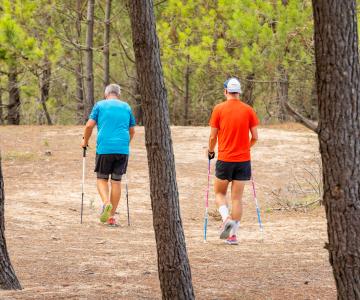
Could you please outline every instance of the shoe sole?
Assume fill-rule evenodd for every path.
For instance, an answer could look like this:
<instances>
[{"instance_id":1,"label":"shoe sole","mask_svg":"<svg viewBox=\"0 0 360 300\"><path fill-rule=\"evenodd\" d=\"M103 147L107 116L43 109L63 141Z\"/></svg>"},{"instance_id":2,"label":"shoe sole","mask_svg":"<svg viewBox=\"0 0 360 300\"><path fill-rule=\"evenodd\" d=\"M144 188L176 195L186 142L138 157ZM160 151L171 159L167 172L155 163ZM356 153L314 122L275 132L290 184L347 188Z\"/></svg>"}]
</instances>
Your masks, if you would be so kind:
<instances>
[{"instance_id":1,"label":"shoe sole","mask_svg":"<svg viewBox=\"0 0 360 300\"><path fill-rule=\"evenodd\" d=\"M100 221L103 223L107 222L110 217L110 213L112 209L112 205L110 204L109 204L105 206L104 210L101 215L100 217Z\"/></svg>"},{"instance_id":2,"label":"shoe sole","mask_svg":"<svg viewBox=\"0 0 360 300\"><path fill-rule=\"evenodd\" d=\"M233 229L234 224L233 222L229 222L225 227L223 231L222 231L220 235L220 239L225 239L229 238L232 227Z\"/></svg>"},{"instance_id":3,"label":"shoe sole","mask_svg":"<svg viewBox=\"0 0 360 300\"><path fill-rule=\"evenodd\" d=\"M238 242L230 242L226 240L225 243L225 244L230 245L238 245Z\"/></svg>"}]
</instances>

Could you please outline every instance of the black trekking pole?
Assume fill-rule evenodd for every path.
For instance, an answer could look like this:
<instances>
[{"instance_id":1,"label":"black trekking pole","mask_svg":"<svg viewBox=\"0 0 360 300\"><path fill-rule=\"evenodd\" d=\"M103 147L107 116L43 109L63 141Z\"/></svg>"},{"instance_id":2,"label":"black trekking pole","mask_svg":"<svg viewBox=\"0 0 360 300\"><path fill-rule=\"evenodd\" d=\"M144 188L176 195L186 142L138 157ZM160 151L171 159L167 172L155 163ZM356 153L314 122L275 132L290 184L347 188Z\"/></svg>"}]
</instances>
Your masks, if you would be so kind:
<instances>
[{"instance_id":1,"label":"black trekking pole","mask_svg":"<svg viewBox=\"0 0 360 300\"><path fill-rule=\"evenodd\" d=\"M85 176L85 172L86 158L86 147L83 147L83 164L82 181L82 191L81 208L81 218L80 222L82 225L83 209L84 193Z\"/></svg>"}]
</instances>

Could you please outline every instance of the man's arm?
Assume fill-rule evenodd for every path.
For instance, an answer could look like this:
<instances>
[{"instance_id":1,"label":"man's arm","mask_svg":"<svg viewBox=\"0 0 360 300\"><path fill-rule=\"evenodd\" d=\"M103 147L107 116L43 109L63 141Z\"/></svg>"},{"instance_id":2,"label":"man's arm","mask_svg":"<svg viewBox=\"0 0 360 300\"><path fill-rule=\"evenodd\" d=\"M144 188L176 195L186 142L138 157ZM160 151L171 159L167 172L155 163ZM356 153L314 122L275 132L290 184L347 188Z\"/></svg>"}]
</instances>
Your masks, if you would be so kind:
<instances>
[{"instance_id":1,"label":"man's arm","mask_svg":"<svg viewBox=\"0 0 360 300\"><path fill-rule=\"evenodd\" d=\"M258 140L258 133L256 125L255 127L250 128L251 135L250 146L251 147L255 145Z\"/></svg>"},{"instance_id":2,"label":"man's arm","mask_svg":"<svg viewBox=\"0 0 360 300\"><path fill-rule=\"evenodd\" d=\"M96 125L96 122L94 120L90 119L86 123L84 131L83 140L81 146L84 148L88 146L88 143L92 133L93 129Z\"/></svg>"},{"instance_id":3,"label":"man's arm","mask_svg":"<svg viewBox=\"0 0 360 300\"><path fill-rule=\"evenodd\" d=\"M135 134L135 126L129 128L130 142L131 142Z\"/></svg>"},{"instance_id":4,"label":"man's arm","mask_svg":"<svg viewBox=\"0 0 360 300\"><path fill-rule=\"evenodd\" d=\"M208 150L210 153L214 152L215 147L217 143L218 128L215 128L211 127L211 130L209 139L209 143Z\"/></svg>"}]
</instances>

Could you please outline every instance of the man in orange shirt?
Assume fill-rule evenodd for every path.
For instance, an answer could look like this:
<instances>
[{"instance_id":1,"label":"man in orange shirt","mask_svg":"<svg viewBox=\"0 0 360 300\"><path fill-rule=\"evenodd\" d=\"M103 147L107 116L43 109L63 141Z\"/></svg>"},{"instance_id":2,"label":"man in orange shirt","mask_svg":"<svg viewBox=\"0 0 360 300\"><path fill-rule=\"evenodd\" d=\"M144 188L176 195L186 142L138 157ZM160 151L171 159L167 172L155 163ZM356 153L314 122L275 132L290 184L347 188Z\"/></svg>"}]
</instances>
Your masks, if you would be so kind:
<instances>
[{"instance_id":1,"label":"man in orange shirt","mask_svg":"<svg viewBox=\"0 0 360 300\"><path fill-rule=\"evenodd\" d=\"M230 78L224 84L224 94L227 100L215 106L212 113L210 121L211 131L209 140L208 155L209 160L213 159L215 155L214 149L218 141L218 159L216 163L216 175L214 186L216 202L219 211L222 217L223 222L220 233L220 239L225 239L228 244L237 244L237 233L242 215L242 199L245 182L251 179L250 147L254 145L258 139L257 127L259 122L255 112L251 107L240 100L241 86L239 81L235 78ZM230 216L226 196L228 186L231 181L231 194L232 210ZM251 133L251 140L248 134Z\"/></svg>"}]
</instances>

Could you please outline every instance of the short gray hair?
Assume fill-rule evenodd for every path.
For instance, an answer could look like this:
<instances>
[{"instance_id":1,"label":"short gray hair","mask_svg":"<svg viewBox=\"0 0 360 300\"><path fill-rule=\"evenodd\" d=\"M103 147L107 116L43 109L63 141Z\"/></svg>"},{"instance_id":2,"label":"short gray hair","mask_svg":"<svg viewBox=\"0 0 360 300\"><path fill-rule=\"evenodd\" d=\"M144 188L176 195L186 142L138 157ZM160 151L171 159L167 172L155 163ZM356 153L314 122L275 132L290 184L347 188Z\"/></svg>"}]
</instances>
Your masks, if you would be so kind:
<instances>
[{"instance_id":1,"label":"short gray hair","mask_svg":"<svg viewBox=\"0 0 360 300\"><path fill-rule=\"evenodd\" d=\"M117 84L111 84L107 86L106 85L105 92L105 96L109 96L107 95L112 94L119 96L120 96L121 92L121 89L119 85Z\"/></svg>"}]
</instances>

